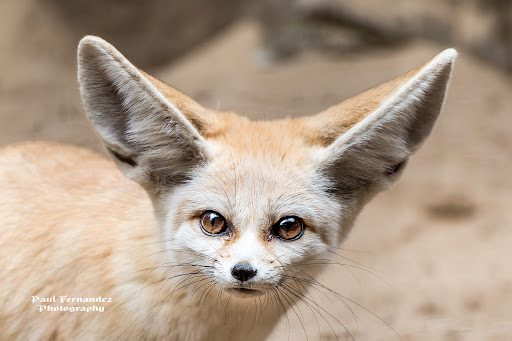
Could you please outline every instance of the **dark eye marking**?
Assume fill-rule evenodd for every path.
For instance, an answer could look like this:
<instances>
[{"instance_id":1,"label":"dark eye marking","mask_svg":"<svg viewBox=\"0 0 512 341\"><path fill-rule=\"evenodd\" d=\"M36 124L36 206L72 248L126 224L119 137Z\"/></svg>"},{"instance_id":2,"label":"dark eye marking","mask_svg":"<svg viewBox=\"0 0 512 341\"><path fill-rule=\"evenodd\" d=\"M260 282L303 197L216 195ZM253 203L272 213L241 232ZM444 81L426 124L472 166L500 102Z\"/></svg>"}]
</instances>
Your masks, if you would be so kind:
<instances>
[{"instance_id":1,"label":"dark eye marking","mask_svg":"<svg viewBox=\"0 0 512 341\"><path fill-rule=\"evenodd\" d=\"M391 176L399 172L403 169L406 163L406 161L402 161L392 166L386 170L385 175L390 176Z\"/></svg>"},{"instance_id":2,"label":"dark eye marking","mask_svg":"<svg viewBox=\"0 0 512 341\"><path fill-rule=\"evenodd\" d=\"M114 157L120 161L129 165L133 167L137 166L137 162L132 158L127 156L122 155L119 153L113 150L114 149L107 148L108 152L110 152Z\"/></svg>"}]
</instances>

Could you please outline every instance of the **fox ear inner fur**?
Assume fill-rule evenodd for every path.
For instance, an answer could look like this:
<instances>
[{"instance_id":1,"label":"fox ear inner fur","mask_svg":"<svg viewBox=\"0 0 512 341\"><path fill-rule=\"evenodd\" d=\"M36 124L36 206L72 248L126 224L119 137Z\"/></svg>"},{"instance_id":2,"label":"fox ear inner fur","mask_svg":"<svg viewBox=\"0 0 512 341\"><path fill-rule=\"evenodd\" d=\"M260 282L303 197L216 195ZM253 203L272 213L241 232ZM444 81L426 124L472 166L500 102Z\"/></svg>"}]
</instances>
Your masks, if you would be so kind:
<instances>
[{"instance_id":1,"label":"fox ear inner fur","mask_svg":"<svg viewBox=\"0 0 512 341\"><path fill-rule=\"evenodd\" d=\"M180 93L180 103L172 103L158 88L159 82L136 68L120 53L112 46L101 38L88 36L81 40L78 50L78 76L83 103L88 117L101 137L107 149L126 176L146 186L155 181L180 182L187 177L188 171L205 160L207 151L207 144L200 132L202 121L197 109L193 122L187 119L178 106L186 102L200 109L200 106ZM213 116L205 114L205 119L211 120Z\"/></svg>"}]
</instances>

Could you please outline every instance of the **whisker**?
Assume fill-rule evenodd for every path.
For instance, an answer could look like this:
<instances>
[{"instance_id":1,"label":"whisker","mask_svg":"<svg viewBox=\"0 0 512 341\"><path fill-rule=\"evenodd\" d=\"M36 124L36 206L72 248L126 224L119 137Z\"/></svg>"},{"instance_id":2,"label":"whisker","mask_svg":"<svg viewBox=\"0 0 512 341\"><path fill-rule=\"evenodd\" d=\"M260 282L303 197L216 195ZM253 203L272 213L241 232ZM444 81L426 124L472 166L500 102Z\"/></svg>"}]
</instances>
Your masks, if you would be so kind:
<instances>
[{"instance_id":1,"label":"whisker","mask_svg":"<svg viewBox=\"0 0 512 341\"><path fill-rule=\"evenodd\" d=\"M368 269L374 271L381 273L381 274L385 272L372 268L352 259L340 254L336 252L331 250L327 250L327 252L329 252L339 257L356 264L360 266Z\"/></svg>"},{"instance_id":2,"label":"whisker","mask_svg":"<svg viewBox=\"0 0 512 341\"><path fill-rule=\"evenodd\" d=\"M332 294L334 291L319 282L315 279L310 276L308 276L312 279L307 279L291 276L288 277L292 277L295 281L299 282L303 282L308 284L313 288L327 297L327 295L321 290L319 289L323 289L326 290ZM338 297L349 311L350 311L355 320L357 325L358 325L357 321L357 317L353 310L352 309L343 298ZM333 303L332 300L328 299ZM335 297L337 297L336 294Z\"/></svg>"},{"instance_id":3,"label":"whisker","mask_svg":"<svg viewBox=\"0 0 512 341\"><path fill-rule=\"evenodd\" d=\"M205 305L207 298L210 293L216 286L217 282L215 281L211 281L211 285L206 289L205 289L203 293L206 292L205 298L204 298L203 302L203 306ZM205 291L208 290L207 292Z\"/></svg>"},{"instance_id":4,"label":"whisker","mask_svg":"<svg viewBox=\"0 0 512 341\"><path fill-rule=\"evenodd\" d=\"M289 286L286 286L289 291L298 297L302 297L304 300L304 302L309 301L309 303L314 304L317 308L321 310L327 314L341 325L349 335L351 339L355 341L355 339L349 329L335 317L329 312L318 304L313 300L304 295L300 296L300 293L293 292L293 289L290 289ZM339 340L338 336L331 324L328 321L319 310L317 310L313 305L312 308L316 311L323 317L325 321L329 326L331 330L335 336L337 340ZM284 282L282 286L285 286Z\"/></svg>"},{"instance_id":5,"label":"whisker","mask_svg":"<svg viewBox=\"0 0 512 341\"><path fill-rule=\"evenodd\" d=\"M315 313L308 303L301 299L301 300L312 313L312 314L315 319L318 329L318 338L320 341L321 337L321 331L320 324L317 317ZM303 283L298 282L296 279L294 279L295 283L303 289L297 291L304 293L302 294L306 295L307 291L307 290ZM319 290L319 292L321 292L327 297L328 297L326 294Z\"/></svg>"},{"instance_id":6,"label":"whisker","mask_svg":"<svg viewBox=\"0 0 512 341\"><path fill-rule=\"evenodd\" d=\"M355 277L358 282L360 282L359 278L357 278L349 268L354 268L363 271L372 275L383 282L390 287L393 288L393 286L383 278L364 267L352 264L342 263L335 261L330 260L324 261L321 259L312 259L312 262L307 263L303 263L291 264L287 266L283 266L283 268L290 267L310 266L313 265L339 265L344 267Z\"/></svg>"},{"instance_id":7,"label":"whisker","mask_svg":"<svg viewBox=\"0 0 512 341\"><path fill-rule=\"evenodd\" d=\"M301 318L295 309L295 308L293 305L293 299L292 299L285 293L281 292L278 287L278 291L280 291L283 296L283 297L287 302L289 306L294 312L298 319L302 327L304 334L305 335L307 340L309 340L309 338L303 322L303 320L302 322L303 317L301 312L302 320Z\"/></svg>"},{"instance_id":8,"label":"whisker","mask_svg":"<svg viewBox=\"0 0 512 341\"><path fill-rule=\"evenodd\" d=\"M359 303L335 291L319 282L315 280L308 280L301 278L297 278L297 280L302 281L304 280L313 287L317 286L329 292L342 301L348 307L347 301L362 309L370 314L376 318L384 324L394 332L397 337L401 340L402 339L398 333L388 322L378 315L366 307ZM353 314L355 318L355 314L353 313ZM350 308L348 309L353 311Z\"/></svg>"}]
</instances>

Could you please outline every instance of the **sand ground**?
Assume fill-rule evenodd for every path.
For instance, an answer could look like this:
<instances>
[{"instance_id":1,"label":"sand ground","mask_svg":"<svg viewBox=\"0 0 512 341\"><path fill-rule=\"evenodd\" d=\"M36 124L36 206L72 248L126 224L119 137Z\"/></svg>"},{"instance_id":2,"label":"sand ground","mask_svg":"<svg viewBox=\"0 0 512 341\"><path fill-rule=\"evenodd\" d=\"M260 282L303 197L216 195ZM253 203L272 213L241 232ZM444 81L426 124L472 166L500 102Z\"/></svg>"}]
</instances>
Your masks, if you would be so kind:
<instances>
[{"instance_id":1,"label":"sand ground","mask_svg":"<svg viewBox=\"0 0 512 341\"><path fill-rule=\"evenodd\" d=\"M351 339L342 323L357 340L512 340L512 184L512 81L499 71L462 53L457 61L443 113L432 135L410 163L401 180L389 191L380 195L364 210L340 253L339 262L354 266L333 265L321 276L321 282L371 311L348 301L349 310L341 300L313 293L315 300L330 314L323 312L328 324L302 305L298 309L304 322L304 329L293 312L289 312L289 325L284 318L270 339L275 340L306 340L305 331L309 340ZM206 106L222 110L233 110L256 119L313 114L374 85L393 78L423 63L445 47L421 41L395 49L373 51L369 54L338 57L311 53L278 65L261 67L257 59L258 31L250 22L241 22L216 39L169 66L150 71L158 77L188 94ZM37 47L23 47L23 51L7 51L0 54L2 73L0 80L0 145L25 140L43 139L71 143L101 150L97 139L85 119L79 100L73 65L48 56L37 56ZM13 22L1 36L3 46L21 49L22 43L6 37L23 23Z\"/></svg>"}]
</instances>

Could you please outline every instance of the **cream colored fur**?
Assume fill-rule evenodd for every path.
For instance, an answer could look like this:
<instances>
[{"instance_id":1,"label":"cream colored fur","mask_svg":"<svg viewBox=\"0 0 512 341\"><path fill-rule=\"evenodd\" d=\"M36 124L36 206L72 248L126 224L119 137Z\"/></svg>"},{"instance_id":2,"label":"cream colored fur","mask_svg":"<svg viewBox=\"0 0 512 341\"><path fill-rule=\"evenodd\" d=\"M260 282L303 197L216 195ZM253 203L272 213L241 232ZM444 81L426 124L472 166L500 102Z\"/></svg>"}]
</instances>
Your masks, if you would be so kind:
<instances>
[{"instance_id":1,"label":"cream colored fur","mask_svg":"<svg viewBox=\"0 0 512 341\"><path fill-rule=\"evenodd\" d=\"M78 52L80 89L87 114L122 173L109 161L81 148L42 142L24 143L0 149L0 258L0 340L75 340L79 339L138 340L261 340L267 336L282 314L307 289L286 279L286 275L296 275L304 284L323 269L324 265L306 265L318 257L324 257L346 237L358 213L371 197L395 181L409 157L429 134L441 109L456 51L446 50L421 67L393 81L381 85L314 116L304 118L254 122L233 113L220 113L204 108L178 91L137 69L109 44L100 38L88 36L81 41ZM31 296L49 297L62 295L73 297L109 297L113 303L104 303L105 312L39 312ZM300 216L307 226L301 238L289 242L270 237L271 225L284 216ZM207 209L222 213L232 228L231 235L209 236L200 230L199 217ZM256 277L241 285L231 274L232 267L242 261L257 269ZM240 287L257 290L251 297L230 289Z\"/></svg>"}]
</instances>

